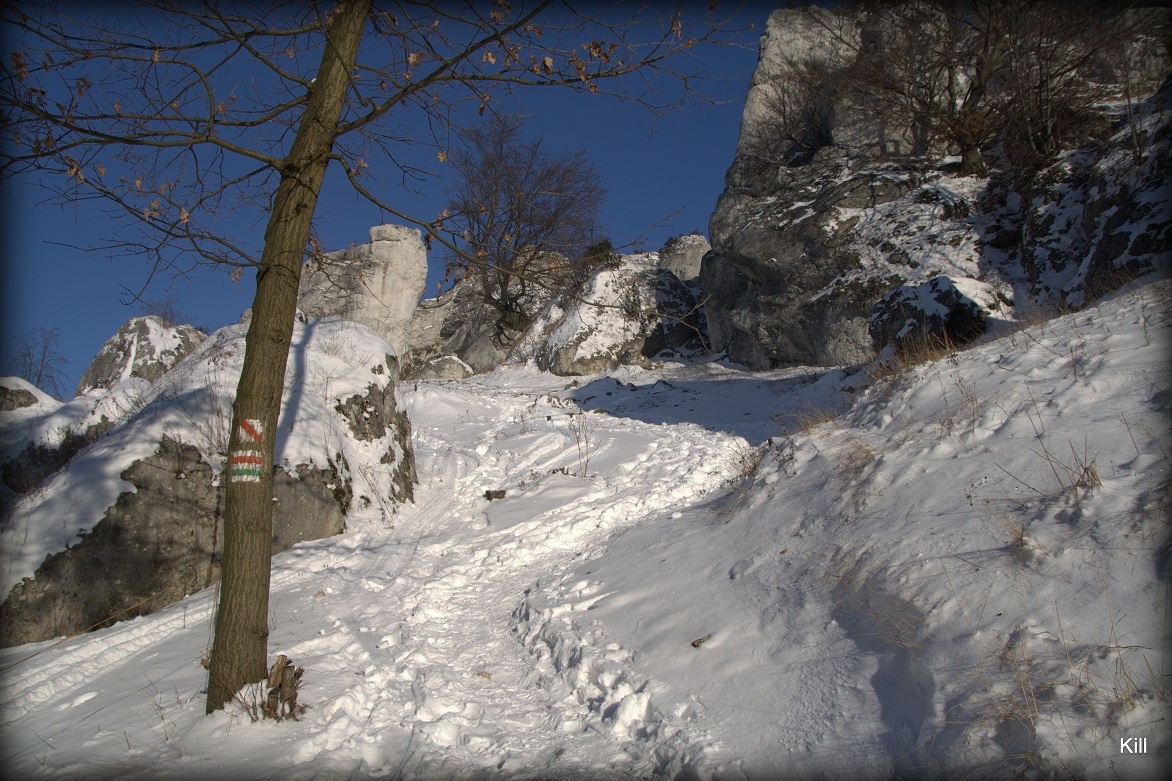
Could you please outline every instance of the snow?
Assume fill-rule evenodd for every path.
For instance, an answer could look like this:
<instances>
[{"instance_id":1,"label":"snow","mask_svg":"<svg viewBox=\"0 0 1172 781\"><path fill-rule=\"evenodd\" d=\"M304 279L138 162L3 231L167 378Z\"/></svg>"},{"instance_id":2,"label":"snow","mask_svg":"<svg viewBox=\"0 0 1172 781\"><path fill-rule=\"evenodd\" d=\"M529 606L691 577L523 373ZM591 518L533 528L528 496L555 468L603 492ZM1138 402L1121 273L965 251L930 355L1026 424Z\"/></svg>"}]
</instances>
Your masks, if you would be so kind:
<instances>
[{"instance_id":1,"label":"snow","mask_svg":"<svg viewBox=\"0 0 1172 781\"><path fill-rule=\"evenodd\" d=\"M405 384L420 483L414 502L385 517L377 504L352 512L344 535L297 545L273 559L269 649L304 667L301 721L251 721L242 705L204 717L202 655L210 645L211 590L165 609L87 635L0 651L3 774L23 778L437 778L886 778L923 771L948 776L1154 777L1169 749L1166 616L1168 608L1169 304L1170 282L1133 286L1081 312L1001 335L945 358L888 372L800 367L751 374L720 363L633 368L571 381L521 365L462 380ZM341 370L348 357L383 346L356 330L333 341L339 363L325 366L335 397L368 381ZM1126 738L1148 738L1147 754L1120 752Z\"/></svg>"},{"instance_id":2,"label":"snow","mask_svg":"<svg viewBox=\"0 0 1172 781\"><path fill-rule=\"evenodd\" d=\"M165 436L197 448L216 474L220 473L227 447L232 398L243 362L247 325L233 325L218 330L155 385L136 378L125 379L109 391L95 389L34 420L8 422L1 418L5 459L20 452L29 443L56 446L71 432L79 433L105 417L109 422L123 424L137 410L131 425L116 425L109 433L75 455L66 468L49 477L43 487L22 498L0 532L0 590L6 595L16 583L34 574L47 555L64 549L100 522L121 493L137 490L121 476L134 462L152 456ZM358 441L334 406L354 395L365 395L369 386L383 389L391 376L383 361L394 354L394 348L363 325L333 317L296 322L274 450L275 461L293 476L301 463L322 468L339 452L348 464L367 465L354 471L354 496L389 496L390 469L378 461L389 450L393 433L372 441Z\"/></svg>"}]
</instances>

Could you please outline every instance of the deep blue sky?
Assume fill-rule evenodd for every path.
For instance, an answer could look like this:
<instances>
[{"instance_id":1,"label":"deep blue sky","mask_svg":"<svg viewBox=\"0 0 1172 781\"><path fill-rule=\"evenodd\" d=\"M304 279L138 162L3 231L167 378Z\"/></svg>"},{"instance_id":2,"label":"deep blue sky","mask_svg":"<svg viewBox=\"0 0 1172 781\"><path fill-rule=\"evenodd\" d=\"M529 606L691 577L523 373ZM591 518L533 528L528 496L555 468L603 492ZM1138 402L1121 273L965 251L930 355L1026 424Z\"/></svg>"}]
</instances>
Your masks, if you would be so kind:
<instances>
[{"instance_id":1,"label":"deep blue sky","mask_svg":"<svg viewBox=\"0 0 1172 781\"><path fill-rule=\"evenodd\" d=\"M705 233L737 141L741 112L756 59L756 46L769 9L751 7L739 17L740 26L755 25L740 35L741 46L706 47L695 52L713 79L703 89L719 99L715 105L657 116L638 104L555 89L532 89L518 93L518 102L505 109L528 115L527 132L541 135L549 150L584 149L609 190L600 218L616 247L645 234L642 249L656 250L671 236L696 231ZM144 261L83 251L60 244L92 245L109 236L111 226L99 208L84 203L63 207L43 204L48 194L27 179L0 183L4 214L3 313L0 352L8 351L13 335L38 327L60 330L60 349L68 361L63 391L69 396L98 349L128 318L142 313L142 304L127 301L126 289L138 290L148 278ZM172 297L185 321L209 330L234 322L251 303L254 275L246 273L239 284L233 284L224 269L203 269L191 280L156 279L144 294L147 301ZM367 242L369 227L382 221L376 210L343 187L328 187L317 208L317 229L328 250ZM430 219L444 207L447 182L438 177L410 192L390 183L381 191L408 213ZM432 295L443 266L434 252L427 294ZM679 211L665 226L651 229L656 222Z\"/></svg>"}]
</instances>

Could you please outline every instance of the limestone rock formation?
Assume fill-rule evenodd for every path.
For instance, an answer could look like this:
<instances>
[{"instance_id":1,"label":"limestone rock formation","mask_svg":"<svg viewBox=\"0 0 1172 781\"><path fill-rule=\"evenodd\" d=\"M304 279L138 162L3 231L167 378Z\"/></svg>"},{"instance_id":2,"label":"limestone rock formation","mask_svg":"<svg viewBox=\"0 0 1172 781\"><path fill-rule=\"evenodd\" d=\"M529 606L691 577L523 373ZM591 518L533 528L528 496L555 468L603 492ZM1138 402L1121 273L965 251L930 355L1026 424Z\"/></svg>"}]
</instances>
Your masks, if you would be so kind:
<instances>
[{"instance_id":1,"label":"limestone rock formation","mask_svg":"<svg viewBox=\"0 0 1172 781\"><path fill-rule=\"evenodd\" d=\"M412 315L425 289L427 274L426 252L419 229L387 224L370 228L370 243L327 254L321 261L311 263L303 272L299 293L298 308L309 317L336 316L363 324L388 341L399 356L407 355Z\"/></svg>"},{"instance_id":2,"label":"limestone rock formation","mask_svg":"<svg viewBox=\"0 0 1172 781\"><path fill-rule=\"evenodd\" d=\"M404 366L404 376L422 380L440 370L444 373L459 373L461 364L469 367L471 373L479 373L491 370L506 359L520 333L502 324L500 312L485 302L479 278L471 277L461 281L440 297L421 301L412 318L410 346ZM534 310L525 314L532 316L549 299L547 294L538 301L530 302ZM457 360L459 364L437 361L449 356Z\"/></svg>"},{"instance_id":3,"label":"limestone rock formation","mask_svg":"<svg viewBox=\"0 0 1172 781\"><path fill-rule=\"evenodd\" d=\"M17 584L0 608L0 647L35 642L148 613L212 584L217 576L222 539L222 490L197 448L164 437L156 453L134 463L120 475L136 489L122 494L93 530L85 530L71 547L48 556L34 576ZM344 531L344 511L332 487L338 480L337 469L311 469L302 465L296 478L279 469L274 476L274 523L272 549L274 554L302 541L324 538Z\"/></svg>"},{"instance_id":4,"label":"limestone rock formation","mask_svg":"<svg viewBox=\"0 0 1172 781\"><path fill-rule=\"evenodd\" d=\"M666 350L700 349L704 331L698 288L678 279L672 271L661 266L658 253L621 256L617 263L599 269L587 280L577 298L554 304L534 324L514 354L514 358L534 357L538 367L562 376L591 374L614 368L619 365L650 365L651 358Z\"/></svg>"},{"instance_id":5,"label":"limestone rock formation","mask_svg":"<svg viewBox=\"0 0 1172 781\"><path fill-rule=\"evenodd\" d=\"M670 238L659 251L659 265L670 272L680 281L695 281L699 276L703 257L711 248L707 240L702 234L694 233Z\"/></svg>"},{"instance_id":6,"label":"limestone rock formation","mask_svg":"<svg viewBox=\"0 0 1172 781\"><path fill-rule=\"evenodd\" d=\"M17 377L2 377L0 381L0 412L5 412L32 407L40 403L40 399L34 386Z\"/></svg>"},{"instance_id":7,"label":"limestone rock formation","mask_svg":"<svg viewBox=\"0 0 1172 781\"><path fill-rule=\"evenodd\" d=\"M700 276L712 348L753 369L763 369L791 363L839 365L868 361L879 343L905 330L898 310L945 276L960 290L982 289L1011 316L1010 307L1081 306L1127 280L1172 266L1172 208L1161 194L1172 187L1172 115L1167 82L1161 92L1100 117L1109 131L1086 137L1042 170L998 169L987 175L959 176L965 158L869 106L861 89L839 89L894 37L870 17L813 7L779 10L770 15L744 113L736 154L708 227L713 249L703 260ZM785 89L792 109L797 89L801 113L788 115L779 99ZM1161 54L1158 68L1146 57L1143 70L1167 74L1168 59ZM802 82L803 68L816 72L819 78ZM914 320L931 335L931 318ZM879 320L873 330L871 316L877 304Z\"/></svg>"},{"instance_id":8,"label":"limestone rock formation","mask_svg":"<svg viewBox=\"0 0 1172 781\"><path fill-rule=\"evenodd\" d=\"M140 378L153 383L197 347L207 337L203 332L189 325L172 326L157 316L144 316L130 319L103 345L82 377L77 392L79 396L97 389L109 389L119 382L132 378Z\"/></svg>"},{"instance_id":9,"label":"limestone rock formation","mask_svg":"<svg viewBox=\"0 0 1172 781\"><path fill-rule=\"evenodd\" d=\"M98 622L119 620L162 607L215 580L223 534L221 518L232 397L243 359L246 326L236 325L217 330L192 356L149 386L142 380L125 381L106 393L93 392L51 411L13 440L11 447L53 445L49 460L70 449L64 462L53 462L35 481L42 490L19 492L0 533L6 558L0 567L0 591L7 597L0 609L0 640L5 644L25 643L83 630ZM280 422L274 436L273 552L344 531L348 517L355 512L393 513L398 504L412 500L416 478L409 423L397 396L399 369L390 345L363 325L335 318L299 320L295 325ZM114 396L116 390L137 382L146 389L117 424L77 447L45 438L47 428L83 402ZM26 476L29 460L5 462L5 480L14 479Z\"/></svg>"}]
</instances>

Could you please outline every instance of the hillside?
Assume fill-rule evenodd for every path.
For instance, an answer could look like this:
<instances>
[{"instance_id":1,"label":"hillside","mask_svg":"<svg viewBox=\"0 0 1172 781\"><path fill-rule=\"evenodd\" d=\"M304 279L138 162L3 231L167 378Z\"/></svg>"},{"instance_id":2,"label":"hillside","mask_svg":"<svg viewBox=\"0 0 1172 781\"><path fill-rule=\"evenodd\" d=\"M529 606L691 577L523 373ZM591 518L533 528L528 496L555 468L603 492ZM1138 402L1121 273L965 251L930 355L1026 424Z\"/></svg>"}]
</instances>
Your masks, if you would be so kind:
<instances>
[{"instance_id":1,"label":"hillside","mask_svg":"<svg viewBox=\"0 0 1172 781\"><path fill-rule=\"evenodd\" d=\"M376 505L351 514L344 535L297 545L274 558L270 651L303 666L300 721L250 721L245 702L204 718L202 697L213 590L202 591L165 610L83 636L3 650L0 706L5 776L31 778L710 778L886 778L892 775L1152 777L1170 748L1167 638L1169 535L1169 282L1131 286L1084 311L984 339L972 348L915 364L850 370L802 367L752 374L721 363L617 371L571 380L516 366L460 382L424 381L403 386L419 474L414 503L387 517ZM1121 753L1120 741L1146 738L1146 753Z\"/></svg>"}]
</instances>

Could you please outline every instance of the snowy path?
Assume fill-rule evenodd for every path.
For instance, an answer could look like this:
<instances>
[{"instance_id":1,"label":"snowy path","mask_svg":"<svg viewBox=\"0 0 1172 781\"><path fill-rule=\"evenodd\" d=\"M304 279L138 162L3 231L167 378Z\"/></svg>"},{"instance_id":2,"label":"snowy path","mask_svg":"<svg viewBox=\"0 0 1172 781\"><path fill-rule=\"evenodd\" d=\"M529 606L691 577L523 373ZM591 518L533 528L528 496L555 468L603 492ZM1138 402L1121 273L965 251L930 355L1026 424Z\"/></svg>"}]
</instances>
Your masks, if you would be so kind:
<instances>
[{"instance_id":1,"label":"snowy path","mask_svg":"<svg viewBox=\"0 0 1172 781\"><path fill-rule=\"evenodd\" d=\"M422 385L407 395L420 482L414 505L400 507L388 525L375 506L343 536L297 546L274 560L269 651L288 655L307 670L300 700L311 707L299 724L241 726L241 713L197 720L204 672L195 662L207 641L211 594L204 592L166 610L48 650L5 673L0 723L13 723L34 709L57 708L70 713L50 742L86 744L84 753L51 749L42 735L26 736L7 752L14 768L86 775L98 756L119 768L150 768L156 773L239 769L262 775L276 767L303 766L307 778L329 767L339 775L410 777L554 772L565 779L601 771L644 776L680 768L700 751L676 718L668 724L653 702L652 686L630 651L608 640L600 627L582 631L575 622L551 619L589 609L600 596L587 581L564 582L583 560L600 556L612 535L655 517L666 517L726 488L744 466L745 453L778 425L757 409L749 422L741 408L712 407L706 425L605 414L589 391L565 387L565 380L537 375L534 389L476 383ZM141 735L103 730L86 705L111 675L142 680ZM606 379L599 395L617 409L625 405L662 416L663 394L687 401L689 393L670 386L637 387ZM190 659L154 658L145 651L172 634L186 636ZM564 605L531 617L525 595L540 587L562 595ZM204 755L198 747L223 740L236 749L230 762ZM487 490L506 490L506 499L489 502L484 496ZM724 431L732 420L747 437Z\"/></svg>"},{"instance_id":2,"label":"snowy path","mask_svg":"<svg viewBox=\"0 0 1172 781\"><path fill-rule=\"evenodd\" d=\"M866 778L1043 775L1156 778L1170 718L1167 476L1172 465L1168 348L1172 328L1172 287L1162 282L870 385L841 370L790 369L754 374L715 365L625 371L575 382L518 367L465 381L404 386L419 476L415 502L387 515L376 501L351 516L346 534L297 546L273 559L269 649L305 667L300 722L251 721L240 704L206 718L203 712L212 592L204 591L162 611L67 641L0 650L0 774L18 778L497 779L669 778L738 781L783 777ZM1150 741L1150 753L1121 754L1125 740Z\"/></svg>"}]
</instances>

